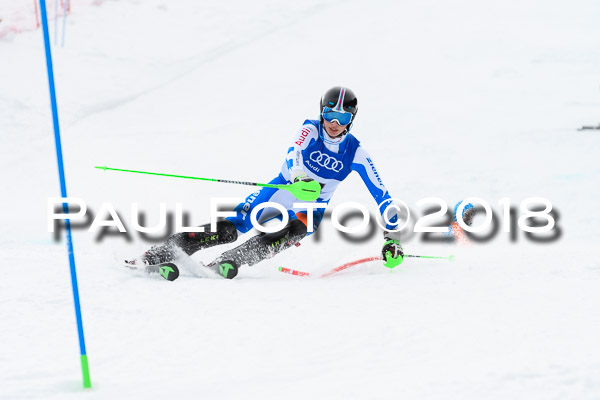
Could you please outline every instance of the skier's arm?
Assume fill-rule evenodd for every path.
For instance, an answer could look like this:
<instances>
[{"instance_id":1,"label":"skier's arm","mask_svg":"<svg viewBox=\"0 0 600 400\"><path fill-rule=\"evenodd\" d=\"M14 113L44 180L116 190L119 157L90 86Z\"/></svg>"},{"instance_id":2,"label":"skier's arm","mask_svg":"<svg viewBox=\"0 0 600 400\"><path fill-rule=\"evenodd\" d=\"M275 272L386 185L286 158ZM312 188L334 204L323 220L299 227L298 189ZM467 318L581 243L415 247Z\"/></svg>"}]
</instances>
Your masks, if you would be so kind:
<instances>
[{"instance_id":1,"label":"skier's arm","mask_svg":"<svg viewBox=\"0 0 600 400\"><path fill-rule=\"evenodd\" d=\"M303 161L302 152L309 144L312 140L318 138L318 133L317 128L309 124L304 125L296 132L292 146L288 149L288 153L286 159L287 164L292 183L297 179L303 179L306 175Z\"/></svg>"},{"instance_id":2,"label":"skier's arm","mask_svg":"<svg viewBox=\"0 0 600 400\"><path fill-rule=\"evenodd\" d=\"M374 199L380 207L379 208L380 213L385 220L384 213L390 202L381 203L391 198L378 173L372 160L364 148L361 146L357 149L351 169L358 172ZM397 228L397 217L395 214L390 220L390 224L386 224L386 229L391 230Z\"/></svg>"},{"instance_id":3,"label":"skier's arm","mask_svg":"<svg viewBox=\"0 0 600 400\"><path fill-rule=\"evenodd\" d=\"M385 211L390 202L384 202L391 198L380 177L368 153L361 146L357 150L352 166L352 169L358 172L373 197L379 206L379 210L385 222ZM386 267L393 268L403 262L404 253L400 241L400 232L391 232L389 231L397 228L397 215L394 215L389 221L384 232L384 243L382 251L383 259Z\"/></svg>"}]
</instances>

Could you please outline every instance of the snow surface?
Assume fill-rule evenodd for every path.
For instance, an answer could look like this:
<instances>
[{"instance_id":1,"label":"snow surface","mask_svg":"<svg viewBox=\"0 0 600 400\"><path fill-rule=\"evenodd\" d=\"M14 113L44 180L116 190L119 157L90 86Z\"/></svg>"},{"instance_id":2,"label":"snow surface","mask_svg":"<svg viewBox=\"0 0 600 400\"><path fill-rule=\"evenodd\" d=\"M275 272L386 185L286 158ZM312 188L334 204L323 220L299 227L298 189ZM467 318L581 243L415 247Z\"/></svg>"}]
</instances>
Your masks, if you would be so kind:
<instances>
[{"instance_id":1,"label":"snow surface","mask_svg":"<svg viewBox=\"0 0 600 400\"><path fill-rule=\"evenodd\" d=\"M242 197L252 191L245 187L98 171L95 165L250 181L267 181L277 174L293 133L305 118L316 118L319 95L332 85L349 85L359 95L360 109L353 131L371 154L389 191L418 211L417 200L437 195L451 204L468 196L483 197L499 212L498 200L507 196L515 206L529 196L546 196L559 212L560 239L549 243L534 243L519 231L514 242L501 230L490 240L465 248L423 242L416 234L403 240L408 254L457 254L456 263L410 259L392 271L376 263L357 266L328 279L304 279L278 273L278 265L320 273L351 260L378 254L381 244L379 233L356 244L343 240L327 220L316 236L272 259L241 271L234 281L194 278L186 263L179 279L172 283L121 268L114 259L136 256L150 245L137 235L103 237L79 228L73 236L93 390L83 393L65 241L55 242L47 229L47 199L59 193L41 29L0 38L0 167L2 175L0 250L3 261L0 283L0 399L283 399L600 399L600 263L597 258L600 190L599 131L576 131L577 127L600 123L600 3L592 0L558 1L324 1L285 2L270 0L216 2L147 0L75 3L67 21L66 46L53 49L68 191L97 211L103 202L112 202L130 228L130 203L138 202L152 224L158 221L158 202L183 203L193 225L208 222L210 196ZM376 208L359 177L352 175L339 189L331 205L352 200ZM194 256L197 260L210 259L216 252ZM1 10L12 1L0 0Z\"/></svg>"}]
</instances>

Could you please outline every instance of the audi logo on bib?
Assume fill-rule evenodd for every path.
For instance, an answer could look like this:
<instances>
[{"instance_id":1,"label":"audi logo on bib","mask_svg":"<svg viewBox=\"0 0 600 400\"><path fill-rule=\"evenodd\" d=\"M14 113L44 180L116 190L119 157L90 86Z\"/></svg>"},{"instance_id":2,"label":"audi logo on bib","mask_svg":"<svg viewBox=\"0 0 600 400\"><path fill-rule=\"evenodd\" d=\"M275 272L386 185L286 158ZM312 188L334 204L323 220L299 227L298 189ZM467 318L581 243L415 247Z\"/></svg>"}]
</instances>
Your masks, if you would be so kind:
<instances>
[{"instance_id":1,"label":"audi logo on bib","mask_svg":"<svg viewBox=\"0 0 600 400\"><path fill-rule=\"evenodd\" d=\"M331 170L335 172L340 172L343 167L343 163L335 158L321 152L317 150L312 152L309 157L311 161L315 162L319 165L327 169Z\"/></svg>"}]
</instances>

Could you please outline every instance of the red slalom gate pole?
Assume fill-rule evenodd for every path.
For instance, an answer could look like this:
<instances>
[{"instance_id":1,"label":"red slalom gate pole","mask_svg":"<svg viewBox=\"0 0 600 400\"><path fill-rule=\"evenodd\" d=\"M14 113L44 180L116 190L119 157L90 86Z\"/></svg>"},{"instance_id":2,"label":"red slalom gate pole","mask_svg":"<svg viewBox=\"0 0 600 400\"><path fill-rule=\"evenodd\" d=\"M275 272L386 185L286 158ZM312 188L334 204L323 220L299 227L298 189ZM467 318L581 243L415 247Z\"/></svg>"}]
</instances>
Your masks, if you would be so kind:
<instances>
[{"instance_id":1,"label":"red slalom gate pole","mask_svg":"<svg viewBox=\"0 0 600 400\"><path fill-rule=\"evenodd\" d=\"M40 27L40 23L39 14L38 4L37 0L34 0L34 4L36 20L36 28L38 28Z\"/></svg>"},{"instance_id":2,"label":"red slalom gate pole","mask_svg":"<svg viewBox=\"0 0 600 400\"><path fill-rule=\"evenodd\" d=\"M334 268L328 272L320 276L322 277L326 277L356 265L359 264L367 262L372 261L382 260L382 256L378 256L376 257L370 257L350 262L342 265L338 267Z\"/></svg>"},{"instance_id":3,"label":"red slalom gate pole","mask_svg":"<svg viewBox=\"0 0 600 400\"><path fill-rule=\"evenodd\" d=\"M347 263L333 269L319 276L322 277L326 277L351 267L355 265L371 261L383 260L381 256L376 257L369 257ZM309 272L301 271L289 268L283 267L279 267L279 271L285 273L297 276L302 276L307 277L314 275Z\"/></svg>"},{"instance_id":4,"label":"red slalom gate pole","mask_svg":"<svg viewBox=\"0 0 600 400\"><path fill-rule=\"evenodd\" d=\"M334 268L327 272L319 276L320 278L327 277L356 265L372 261L378 261L383 260L383 256L375 256L373 257L369 257L353 261ZM445 256L429 256L419 255L405 254L403 258L413 258L436 259L440 259L450 261L455 261L455 255ZM285 273L297 276L302 276L306 277L315 276L309 272L302 271L284 267L279 267L278 271Z\"/></svg>"},{"instance_id":5,"label":"red slalom gate pole","mask_svg":"<svg viewBox=\"0 0 600 400\"><path fill-rule=\"evenodd\" d=\"M279 267L279 271L285 273L298 276L309 276L312 275L308 272L300 271L284 267Z\"/></svg>"}]
</instances>

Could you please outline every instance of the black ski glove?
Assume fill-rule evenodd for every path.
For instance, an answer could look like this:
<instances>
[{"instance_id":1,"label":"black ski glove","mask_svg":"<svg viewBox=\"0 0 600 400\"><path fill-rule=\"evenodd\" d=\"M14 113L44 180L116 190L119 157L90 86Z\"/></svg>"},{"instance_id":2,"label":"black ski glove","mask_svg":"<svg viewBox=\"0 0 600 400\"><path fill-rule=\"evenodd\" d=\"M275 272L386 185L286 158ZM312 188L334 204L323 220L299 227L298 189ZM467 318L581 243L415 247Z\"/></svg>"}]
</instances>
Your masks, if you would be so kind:
<instances>
[{"instance_id":1,"label":"black ski glove","mask_svg":"<svg viewBox=\"0 0 600 400\"><path fill-rule=\"evenodd\" d=\"M402 263L404 255L402 247L399 241L400 236L400 232L390 232L384 231L384 240L385 240L382 251L383 259L385 261L384 265L389 268L393 268Z\"/></svg>"},{"instance_id":2,"label":"black ski glove","mask_svg":"<svg viewBox=\"0 0 600 400\"><path fill-rule=\"evenodd\" d=\"M295 183L301 181L306 182L310 182L314 180L305 174L303 173L297 173L299 174L295 174L295 176L293 179L293 183Z\"/></svg>"}]
</instances>

